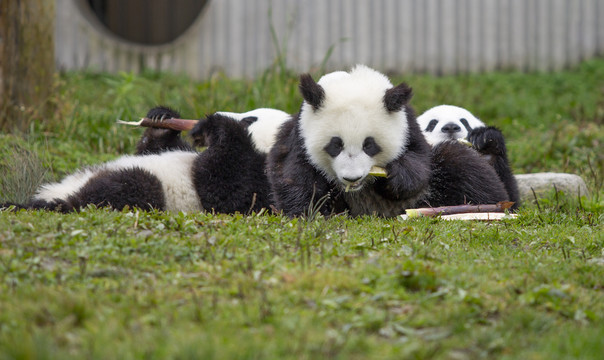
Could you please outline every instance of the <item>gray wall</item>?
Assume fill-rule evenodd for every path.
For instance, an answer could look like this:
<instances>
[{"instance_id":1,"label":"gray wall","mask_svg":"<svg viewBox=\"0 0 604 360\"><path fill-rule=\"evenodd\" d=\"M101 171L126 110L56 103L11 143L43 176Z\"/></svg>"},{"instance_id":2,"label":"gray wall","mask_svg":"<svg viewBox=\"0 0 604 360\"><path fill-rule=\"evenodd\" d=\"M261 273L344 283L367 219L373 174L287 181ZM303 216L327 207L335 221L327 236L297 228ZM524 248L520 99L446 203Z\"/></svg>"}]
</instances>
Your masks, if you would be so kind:
<instances>
[{"instance_id":1,"label":"gray wall","mask_svg":"<svg viewBox=\"0 0 604 360\"><path fill-rule=\"evenodd\" d=\"M59 69L91 69L110 72L125 71L139 71L142 67L185 73L198 79L206 78L218 70L234 77L253 77L272 64L276 56L276 49L271 34L271 23L285 54L288 67L301 72L320 66L331 48L333 48L325 70L342 69L357 63L363 63L383 71L404 72L427 72L437 74L490 71L495 69L554 70L563 68L585 59L604 55L604 0L272 0L212 0L188 31L171 44L153 47L127 43L108 33L87 10L80 0L56 0L56 62Z\"/></svg>"}]
</instances>

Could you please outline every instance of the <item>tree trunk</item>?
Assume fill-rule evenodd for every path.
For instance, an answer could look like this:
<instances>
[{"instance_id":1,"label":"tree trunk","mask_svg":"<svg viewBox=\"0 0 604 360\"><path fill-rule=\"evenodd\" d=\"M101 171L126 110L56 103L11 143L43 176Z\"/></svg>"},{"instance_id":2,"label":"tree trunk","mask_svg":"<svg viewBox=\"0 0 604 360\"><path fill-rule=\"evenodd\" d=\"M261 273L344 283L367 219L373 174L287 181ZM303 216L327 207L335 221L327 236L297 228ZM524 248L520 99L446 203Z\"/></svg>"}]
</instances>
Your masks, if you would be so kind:
<instances>
[{"instance_id":1,"label":"tree trunk","mask_svg":"<svg viewBox=\"0 0 604 360\"><path fill-rule=\"evenodd\" d=\"M47 117L51 110L49 106L53 89L55 67L54 58L54 21L55 15L54 8L55 0L0 0L0 131L26 130L31 121L40 121Z\"/></svg>"}]
</instances>

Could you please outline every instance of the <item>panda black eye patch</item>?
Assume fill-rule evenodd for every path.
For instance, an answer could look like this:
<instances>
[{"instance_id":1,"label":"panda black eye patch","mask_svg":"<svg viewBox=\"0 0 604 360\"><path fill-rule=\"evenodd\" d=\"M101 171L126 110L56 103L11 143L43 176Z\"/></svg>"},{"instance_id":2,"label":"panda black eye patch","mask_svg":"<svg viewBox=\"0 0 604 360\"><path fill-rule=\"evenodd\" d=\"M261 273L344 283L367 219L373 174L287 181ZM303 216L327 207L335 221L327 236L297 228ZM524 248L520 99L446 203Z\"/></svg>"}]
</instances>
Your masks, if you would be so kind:
<instances>
[{"instance_id":1,"label":"panda black eye patch","mask_svg":"<svg viewBox=\"0 0 604 360\"><path fill-rule=\"evenodd\" d=\"M381 152L381 149L379 145L378 145L373 137L366 137L363 143L363 150L368 156L372 157L376 155Z\"/></svg>"},{"instance_id":2,"label":"panda black eye patch","mask_svg":"<svg viewBox=\"0 0 604 360\"><path fill-rule=\"evenodd\" d=\"M438 120L436 119L432 119L428 124L428 125L425 130L427 132L432 132L437 124L438 124Z\"/></svg>"},{"instance_id":3,"label":"panda black eye patch","mask_svg":"<svg viewBox=\"0 0 604 360\"><path fill-rule=\"evenodd\" d=\"M331 138L329 143L324 147L324 149L331 157L335 157L340 154L343 148L343 140L339 137L336 136Z\"/></svg>"},{"instance_id":4,"label":"panda black eye patch","mask_svg":"<svg viewBox=\"0 0 604 360\"><path fill-rule=\"evenodd\" d=\"M465 118L461 118L460 121L464 126L469 133L472 129L469 124L467 120Z\"/></svg>"}]
</instances>

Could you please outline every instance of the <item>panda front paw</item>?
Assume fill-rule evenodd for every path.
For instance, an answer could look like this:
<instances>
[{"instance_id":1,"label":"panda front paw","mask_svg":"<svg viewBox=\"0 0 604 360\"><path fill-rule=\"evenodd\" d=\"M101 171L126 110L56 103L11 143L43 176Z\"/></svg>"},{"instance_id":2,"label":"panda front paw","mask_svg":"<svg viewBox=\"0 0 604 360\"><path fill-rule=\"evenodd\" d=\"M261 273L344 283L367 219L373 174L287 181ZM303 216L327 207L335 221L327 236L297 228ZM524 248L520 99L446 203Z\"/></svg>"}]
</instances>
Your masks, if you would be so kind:
<instances>
[{"instance_id":1,"label":"panda front paw","mask_svg":"<svg viewBox=\"0 0 604 360\"><path fill-rule=\"evenodd\" d=\"M479 127L474 129L468 134L467 139L477 151L483 154L502 156L506 154L505 140L500 130L494 127Z\"/></svg>"},{"instance_id":2,"label":"panda front paw","mask_svg":"<svg viewBox=\"0 0 604 360\"><path fill-rule=\"evenodd\" d=\"M192 149L189 145L182 141L180 137L180 131L168 129L152 128L147 128L138 142L136 148L137 148L136 155L158 154L167 151L178 150L191 151ZM171 108L163 106L159 106L152 109L147 113L146 117L157 120L172 118L180 118L180 114Z\"/></svg>"},{"instance_id":3,"label":"panda front paw","mask_svg":"<svg viewBox=\"0 0 604 360\"><path fill-rule=\"evenodd\" d=\"M146 117L157 120L162 119L176 118L180 118L180 113L175 110L169 107L165 106L158 106L149 110L146 116Z\"/></svg>"}]
</instances>

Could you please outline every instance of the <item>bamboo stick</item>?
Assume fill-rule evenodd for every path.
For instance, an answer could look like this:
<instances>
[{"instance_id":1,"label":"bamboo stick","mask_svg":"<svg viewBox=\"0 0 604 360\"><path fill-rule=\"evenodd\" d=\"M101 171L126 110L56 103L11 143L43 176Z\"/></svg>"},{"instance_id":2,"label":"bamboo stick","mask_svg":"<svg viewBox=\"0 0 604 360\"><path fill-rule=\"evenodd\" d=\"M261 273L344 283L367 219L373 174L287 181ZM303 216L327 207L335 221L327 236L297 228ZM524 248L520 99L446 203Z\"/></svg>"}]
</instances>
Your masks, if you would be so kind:
<instances>
[{"instance_id":1,"label":"bamboo stick","mask_svg":"<svg viewBox=\"0 0 604 360\"><path fill-rule=\"evenodd\" d=\"M192 129L196 125L199 120L185 119L170 118L164 119L160 118L158 119L154 119L145 117L138 121L127 121L117 120L117 123L126 125L148 127L155 128L170 129L178 131L188 131Z\"/></svg>"},{"instance_id":2,"label":"bamboo stick","mask_svg":"<svg viewBox=\"0 0 604 360\"><path fill-rule=\"evenodd\" d=\"M409 218L423 216L433 217L443 215L448 215L466 213L496 212L503 212L511 207L515 202L503 201L496 204L467 205L447 206L432 208L427 208L407 209L406 212Z\"/></svg>"}]
</instances>

